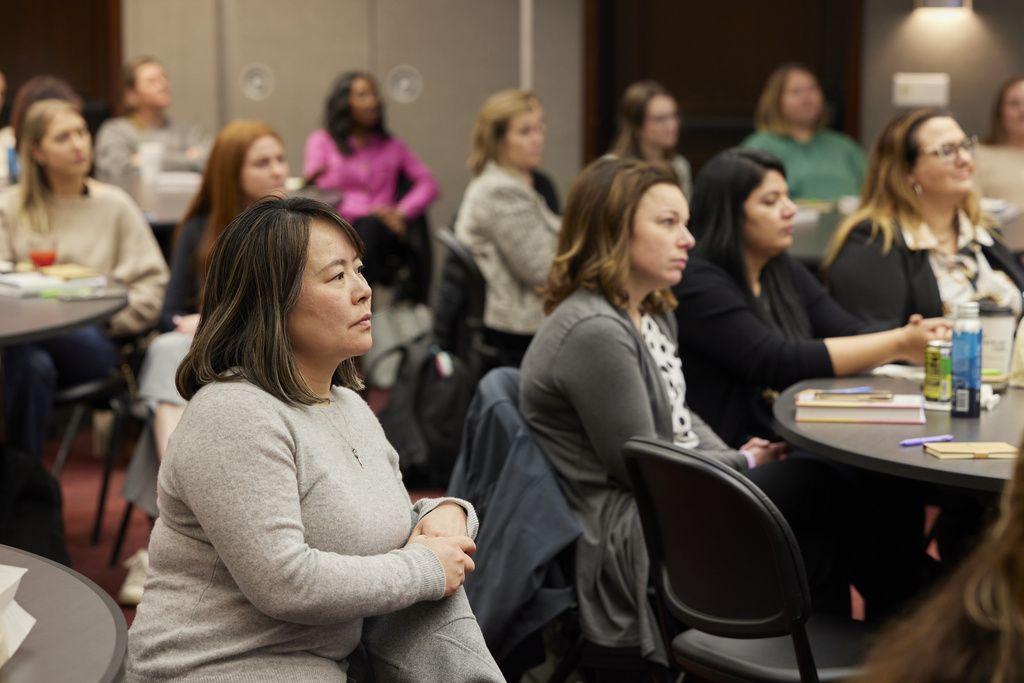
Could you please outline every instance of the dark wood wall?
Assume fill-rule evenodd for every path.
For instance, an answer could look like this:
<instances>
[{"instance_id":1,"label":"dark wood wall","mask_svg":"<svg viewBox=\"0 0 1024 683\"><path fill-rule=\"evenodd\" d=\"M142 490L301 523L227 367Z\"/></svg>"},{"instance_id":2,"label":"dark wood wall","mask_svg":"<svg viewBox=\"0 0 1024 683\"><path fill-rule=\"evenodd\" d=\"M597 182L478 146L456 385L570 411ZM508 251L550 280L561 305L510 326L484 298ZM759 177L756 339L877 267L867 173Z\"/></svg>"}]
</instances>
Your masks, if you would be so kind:
<instances>
[{"instance_id":1,"label":"dark wood wall","mask_svg":"<svg viewBox=\"0 0 1024 683\"><path fill-rule=\"evenodd\" d=\"M586 159L602 155L615 133L618 97L630 82L647 78L656 79L676 95L684 117L679 149L697 168L719 150L736 144L752 130L752 116L758 96L769 73L782 62L800 61L819 74L835 127L857 137L858 128L862 0L787 0L781 3L758 0L587 0Z\"/></svg>"},{"instance_id":2,"label":"dark wood wall","mask_svg":"<svg viewBox=\"0 0 1024 683\"><path fill-rule=\"evenodd\" d=\"M5 73L8 82L7 111L19 86L33 76L46 74L61 77L70 83L86 102L87 118L91 119L107 111L117 96L120 76L120 0L3 0L3 18L0 22L0 69Z\"/></svg>"}]
</instances>

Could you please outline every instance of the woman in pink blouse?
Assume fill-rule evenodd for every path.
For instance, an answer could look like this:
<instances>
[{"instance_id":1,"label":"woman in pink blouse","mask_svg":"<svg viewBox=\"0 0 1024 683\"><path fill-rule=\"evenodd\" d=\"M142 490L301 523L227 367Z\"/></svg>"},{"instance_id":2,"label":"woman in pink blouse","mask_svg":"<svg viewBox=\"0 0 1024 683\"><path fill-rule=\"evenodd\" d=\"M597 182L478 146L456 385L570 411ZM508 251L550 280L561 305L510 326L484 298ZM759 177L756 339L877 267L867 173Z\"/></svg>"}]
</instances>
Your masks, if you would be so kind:
<instances>
[{"instance_id":1,"label":"woman in pink blouse","mask_svg":"<svg viewBox=\"0 0 1024 683\"><path fill-rule=\"evenodd\" d=\"M392 285L396 269L417 245L408 224L425 215L426 208L438 197L438 185L429 169L402 141L390 135L385 126L383 106L374 77L366 72L352 71L343 74L334 84L326 103L325 128L315 131L307 138L303 174L314 181L317 187L341 192L338 213L353 225L365 243L367 256L364 272L368 281Z\"/></svg>"}]
</instances>

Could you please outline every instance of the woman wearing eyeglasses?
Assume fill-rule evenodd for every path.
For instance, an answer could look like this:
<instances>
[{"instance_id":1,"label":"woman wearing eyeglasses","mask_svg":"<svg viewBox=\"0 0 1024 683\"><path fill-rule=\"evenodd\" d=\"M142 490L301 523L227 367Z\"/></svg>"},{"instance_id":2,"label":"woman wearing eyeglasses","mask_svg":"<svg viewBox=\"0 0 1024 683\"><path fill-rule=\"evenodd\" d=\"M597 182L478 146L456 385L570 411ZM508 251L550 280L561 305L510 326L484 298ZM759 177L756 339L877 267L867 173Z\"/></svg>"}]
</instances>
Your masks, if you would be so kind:
<instances>
[{"instance_id":1,"label":"woman wearing eyeglasses","mask_svg":"<svg viewBox=\"0 0 1024 683\"><path fill-rule=\"evenodd\" d=\"M838 229L824 264L831 294L840 304L872 325L894 327L913 314L934 317L950 315L961 301L987 300L1021 315L1024 274L988 218L983 215L974 188L974 138L968 137L950 113L934 109L921 109L898 116L886 127L872 149L860 208Z\"/></svg>"}]
</instances>

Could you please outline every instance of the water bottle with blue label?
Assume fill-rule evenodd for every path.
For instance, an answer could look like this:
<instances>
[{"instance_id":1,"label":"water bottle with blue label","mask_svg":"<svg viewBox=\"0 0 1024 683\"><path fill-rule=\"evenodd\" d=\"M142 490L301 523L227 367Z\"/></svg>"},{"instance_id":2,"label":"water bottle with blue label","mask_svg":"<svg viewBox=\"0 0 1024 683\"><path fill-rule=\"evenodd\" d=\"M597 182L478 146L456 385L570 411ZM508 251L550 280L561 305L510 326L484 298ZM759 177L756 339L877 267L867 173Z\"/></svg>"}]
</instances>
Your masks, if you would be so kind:
<instances>
[{"instance_id":1,"label":"water bottle with blue label","mask_svg":"<svg viewBox=\"0 0 1024 683\"><path fill-rule=\"evenodd\" d=\"M979 306L977 302L964 302L957 305L952 344L952 373L953 395L951 414L956 417L978 417L980 413L982 331L979 316Z\"/></svg>"}]
</instances>

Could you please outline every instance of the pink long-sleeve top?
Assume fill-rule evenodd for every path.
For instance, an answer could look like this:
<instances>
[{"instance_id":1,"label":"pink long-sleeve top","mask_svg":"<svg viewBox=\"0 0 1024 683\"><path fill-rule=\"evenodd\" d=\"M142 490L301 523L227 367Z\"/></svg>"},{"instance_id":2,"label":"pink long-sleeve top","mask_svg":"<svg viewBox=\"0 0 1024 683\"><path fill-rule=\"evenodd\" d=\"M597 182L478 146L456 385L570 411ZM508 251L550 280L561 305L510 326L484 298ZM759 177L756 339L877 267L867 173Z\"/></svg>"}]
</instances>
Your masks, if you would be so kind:
<instances>
[{"instance_id":1,"label":"pink long-sleeve top","mask_svg":"<svg viewBox=\"0 0 1024 683\"><path fill-rule=\"evenodd\" d=\"M310 177L319 171L324 171L315 184L320 188L341 191L342 201L337 207L339 214L350 222L372 213L377 206L397 207L410 219L420 216L439 194L438 184L427 166L400 140L394 137L386 138L374 135L367 137L363 147L358 147L350 140L352 155L343 155L327 131L322 129L310 133L306 143L304 163L304 176ZM404 172L412 183L410 190L396 204L395 197L399 172Z\"/></svg>"}]
</instances>

